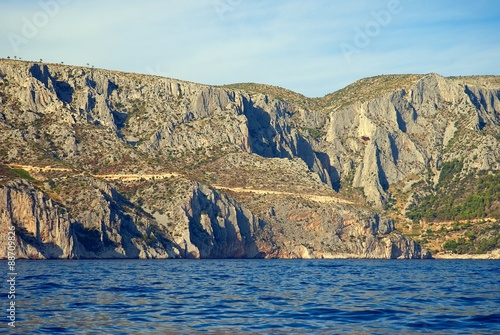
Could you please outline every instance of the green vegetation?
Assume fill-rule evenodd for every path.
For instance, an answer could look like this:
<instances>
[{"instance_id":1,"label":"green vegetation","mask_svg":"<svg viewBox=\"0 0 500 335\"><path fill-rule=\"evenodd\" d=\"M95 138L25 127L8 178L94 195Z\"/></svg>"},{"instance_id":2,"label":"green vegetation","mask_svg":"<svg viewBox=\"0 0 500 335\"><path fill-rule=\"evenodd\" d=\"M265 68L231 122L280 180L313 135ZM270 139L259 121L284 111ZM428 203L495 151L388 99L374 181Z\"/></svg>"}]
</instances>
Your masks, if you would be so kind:
<instances>
[{"instance_id":1,"label":"green vegetation","mask_svg":"<svg viewBox=\"0 0 500 335\"><path fill-rule=\"evenodd\" d=\"M319 140L320 139L326 135L326 133L319 128L309 128L303 127L302 130L307 131L311 137L312 138L315 140Z\"/></svg>"},{"instance_id":2,"label":"green vegetation","mask_svg":"<svg viewBox=\"0 0 500 335\"><path fill-rule=\"evenodd\" d=\"M132 106L131 110L127 115L124 123L126 128L128 126L132 118L135 117L144 115L146 112L146 104L144 100L136 99L134 99L130 101ZM122 110L126 110L125 106L121 103L119 107L117 103L116 108Z\"/></svg>"},{"instance_id":3,"label":"green vegetation","mask_svg":"<svg viewBox=\"0 0 500 335\"><path fill-rule=\"evenodd\" d=\"M453 178L459 175L463 168L463 161L455 160L452 161L443 163L442 167L441 168L441 173L439 177L439 184L444 185L442 184L446 184L450 181L454 179Z\"/></svg>"},{"instance_id":4,"label":"green vegetation","mask_svg":"<svg viewBox=\"0 0 500 335\"><path fill-rule=\"evenodd\" d=\"M475 76L451 76L446 78L451 79L457 81L461 83L463 82L477 86L487 86L496 88L500 88L500 78L499 76L491 75L479 75Z\"/></svg>"},{"instance_id":5,"label":"green vegetation","mask_svg":"<svg viewBox=\"0 0 500 335\"><path fill-rule=\"evenodd\" d=\"M154 246L158 241L158 240L155 235L155 234L150 231L149 233L144 233L142 237L147 246Z\"/></svg>"},{"instance_id":6,"label":"green vegetation","mask_svg":"<svg viewBox=\"0 0 500 335\"><path fill-rule=\"evenodd\" d=\"M498 248L500 248L500 224L494 223L487 232L483 227L482 232L472 231L467 231L464 237L461 237L455 240L449 240L444 243L444 249L458 254L483 254ZM480 239L477 234L482 234Z\"/></svg>"},{"instance_id":7,"label":"green vegetation","mask_svg":"<svg viewBox=\"0 0 500 335\"><path fill-rule=\"evenodd\" d=\"M0 166L0 169L14 177L18 177L31 181L36 181L36 179L31 176L26 170L22 169L8 168L10 167L4 166Z\"/></svg>"},{"instance_id":8,"label":"green vegetation","mask_svg":"<svg viewBox=\"0 0 500 335\"><path fill-rule=\"evenodd\" d=\"M462 162L454 161L444 164L435 193L423 197L417 204L413 204L408 208L407 217L415 221L423 219L427 221L440 220L457 220L483 218L490 216L495 217L500 216L500 211L498 207L500 196L500 173L488 174L484 174L477 177L471 174L461 178L459 172L462 168Z\"/></svg>"},{"instance_id":9,"label":"green vegetation","mask_svg":"<svg viewBox=\"0 0 500 335\"><path fill-rule=\"evenodd\" d=\"M125 109L125 105L123 103L119 102L118 101L115 105L115 108L119 110L121 110Z\"/></svg>"},{"instance_id":10,"label":"green vegetation","mask_svg":"<svg viewBox=\"0 0 500 335\"><path fill-rule=\"evenodd\" d=\"M484 254L496 249L500 249L500 222L494 219L477 219L473 220L468 220L444 222L430 222L427 224L414 224L408 225L404 229L404 235L412 238L434 254L446 251L458 254Z\"/></svg>"}]
</instances>

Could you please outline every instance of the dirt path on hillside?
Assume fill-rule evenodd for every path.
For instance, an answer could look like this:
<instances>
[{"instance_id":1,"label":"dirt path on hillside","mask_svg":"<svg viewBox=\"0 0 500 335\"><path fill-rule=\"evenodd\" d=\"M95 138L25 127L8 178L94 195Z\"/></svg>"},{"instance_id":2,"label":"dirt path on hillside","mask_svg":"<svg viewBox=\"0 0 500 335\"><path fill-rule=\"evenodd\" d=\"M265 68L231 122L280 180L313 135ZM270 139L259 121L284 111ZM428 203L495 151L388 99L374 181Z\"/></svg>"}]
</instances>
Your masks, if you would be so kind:
<instances>
[{"instance_id":1,"label":"dirt path on hillside","mask_svg":"<svg viewBox=\"0 0 500 335\"><path fill-rule=\"evenodd\" d=\"M14 169L21 169L25 170L29 172L31 171L40 172L46 172L53 171L66 172L73 171L73 169L69 168L65 168L46 166L42 167L25 165L13 164L7 164L8 167Z\"/></svg>"},{"instance_id":2,"label":"dirt path on hillside","mask_svg":"<svg viewBox=\"0 0 500 335\"><path fill-rule=\"evenodd\" d=\"M145 180L158 179L163 179L173 177L180 177L183 175L178 173L172 172L173 173L153 174L118 174L96 175L92 175L93 177L102 179L107 180L114 180L131 181L135 181L143 179Z\"/></svg>"},{"instance_id":3,"label":"dirt path on hillside","mask_svg":"<svg viewBox=\"0 0 500 335\"><path fill-rule=\"evenodd\" d=\"M354 202L339 198L330 196L309 194L278 191L268 190L264 190L248 188L234 187L233 188L220 185L210 185L217 189L227 190L238 193L250 193L266 195L270 194L275 195L282 195L289 196L298 197L317 202L324 203L339 203L354 204Z\"/></svg>"}]
</instances>

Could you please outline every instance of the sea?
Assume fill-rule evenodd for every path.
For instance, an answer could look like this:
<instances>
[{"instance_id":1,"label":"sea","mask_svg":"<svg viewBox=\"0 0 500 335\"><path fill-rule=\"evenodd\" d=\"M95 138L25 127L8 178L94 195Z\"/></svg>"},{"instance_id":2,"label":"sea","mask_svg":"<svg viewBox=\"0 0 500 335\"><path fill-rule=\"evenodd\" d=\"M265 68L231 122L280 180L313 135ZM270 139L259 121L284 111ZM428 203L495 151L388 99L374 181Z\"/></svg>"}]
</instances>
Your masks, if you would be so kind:
<instances>
[{"instance_id":1,"label":"sea","mask_svg":"<svg viewBox=\"0 0 500 335\"><path fill-rule=\"evenodd\" d=\"M2 290L3 322L0 329L0 334L500 334L500 261L476 260L62 260L27 261L17 260L16 265L15 298L7 294L12 287L8 277L9 270L7 261L0 262L0 267L3 271ZM9 320L10 302L15 302L15 323Z\"/></svg>"}]
</instances>

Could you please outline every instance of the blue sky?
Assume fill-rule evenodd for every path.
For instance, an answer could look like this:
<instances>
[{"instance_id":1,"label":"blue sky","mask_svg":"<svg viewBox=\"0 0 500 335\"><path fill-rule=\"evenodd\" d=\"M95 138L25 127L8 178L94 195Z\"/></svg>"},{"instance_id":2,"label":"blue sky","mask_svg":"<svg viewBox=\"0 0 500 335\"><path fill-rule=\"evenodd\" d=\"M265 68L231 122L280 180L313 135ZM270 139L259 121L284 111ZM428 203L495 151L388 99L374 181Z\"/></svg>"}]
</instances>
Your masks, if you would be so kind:
<instances>
[{"instance_id":1,"label":"blue sky","mask_svg":"<svg viewBox=\"0 0 500 335\"><path fill-rule=\"evenodd\" d=\"M500 74L500 1L488 0L465 1L405 0L356 1L316 0L146 0L142 1L120 0L38 0L34 1L0 0L0 57L15 56L27 60L40 60L77 65L89 64L102 68L166 76L196 82L215 85L242 82L255 82L281 86L312 97L328 94L362 78L381 74L434 72L444 75Z\"/></svg>"}]
</instances>

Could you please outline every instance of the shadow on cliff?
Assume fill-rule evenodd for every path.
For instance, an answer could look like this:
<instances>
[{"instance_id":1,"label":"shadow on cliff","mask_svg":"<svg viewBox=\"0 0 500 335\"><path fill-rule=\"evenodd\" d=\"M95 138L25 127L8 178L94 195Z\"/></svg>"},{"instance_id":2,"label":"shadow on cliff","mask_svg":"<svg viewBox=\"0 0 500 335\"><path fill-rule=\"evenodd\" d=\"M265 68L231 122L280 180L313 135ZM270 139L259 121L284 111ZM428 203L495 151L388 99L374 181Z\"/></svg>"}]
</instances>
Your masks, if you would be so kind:
<instances>
[{"instance_id":1,"label":"shadow on cliff","mask_svg":"<svg viewBox=\"0 0 500 335\"><path fill-rule=\"evenodd\" d=\"M321 163L322 167L326 170L330 178L332 188L337 192L339 192L341 187L341 181L340 176L337 169L333 166L331 164L330 158L328 154L321 152L315 152L316 155Z\"/></svg>"},{"instance_id":2,"label":"shadow on cliff","mask_svg":"<svg viewBox=\"0 0 500 335\"><path fill-rule=\"evenodd\" d=\"M315 171L324 183L330 184L329 179L335 181L334 189L339 190L340 186L340 179L335 168L330 165L326 160L325 153L322 160L314 150L310 142L298 132L292 132L290 127L286 123L282 124L276 120L273 122L272 115L267 112L262 108L256 105L251 101L245 101L244 115L247 117L247 125L249 133L249 143L251 152L266 158L286 158L290 159L297 157L303 160L311 171ZM284 113L279 117L286 118L286 111L278 109L277 113ZM328 179L322 170L326 170L329 175Z\"/></svg>"},{"instance_id":3,"label":"shadow on cliff","mask_svg":"<svg viewBox=\"0 0 500 335\"><path fill-rule=\"evenodd\" d=\"M247 106L245 108L244 114L247 119L247 123L249 134L249 141L251 152L267 158L277 157L278 158L291 158L290 154L283 148L281 141L282 137L271 123L271 116L263 109L254 105L251 101L246 101Z\"/></svg>"},{"instance_id":4,"label":"shadow on cliff","mask_svg":"<svg viewBox=\"0 0 500 335\"><path fill-rule=\"evenodd\" d=\"M51 83L54 90L59 100L65 103L71 103L73 99L74 89L71 85L63 81L59 81L54 77L50 73L47 65L43 65L42 67L38 64L33 64L29 70L29 71L33 77L43 83L46 88L50 90L50 86L49 83Z\"/></svg>"},{"instance_id":5,"label":"shadow on cliff","mask_svg":"<svg viewBox=\"0 0 500 335\"><path fill-rule=\"evenodd\" d=\"M191 210L185 211L189 221L189 230L191 242L199 249L199 258L259 258L262 256L258 249L254 239L255 230L262 226L263 222L254 216L249 212L245 214L245 210L228 198L221 196L217 193L212 194L215 199L210 199L206 194L196 189L190 204ZM190 256L186 250L183 256L189 258Z\"/></svg>"},{"instance_id":6,"label":"shadow on cliff","mask_svg":"<svg viewBox=\"0 0 500 335\"><path fill-rule=\"evenodd\" d=\"M101 195L105 200L109 207L109 216L106 222L101 221L98 225L90 227L86 226L80 222L74 222L72 225L73 236L75 237L75 245L79 245L83 250L77 249L77 257L82 258L139 258L140 251L132 239L138 239L143 237L137 226L131 216L126 213L127 209L135 209L135 205L132 203L113 188L111 188L108 193L101 190ZM145 215L141 209L137 208L138 213ZM117 249L122 249L123 253L118 252ZM114 236L110 238L110 233Z\"/></svg>"},{"instance_id":7,"label":"shadow on cliff","mask_svg":"<svg viewBox=\"0 0 500 335\"><path fill-rule=\"evenodd\" d=\"M32 233L28 232L26 228L17 226L16 229L16 233L19 239L23 241L26 245L30 245L36 249L45 259L59 259L63 256L64 252L62 248L53 242L49 242L45 243L35 237Z\"/></svg>"}]
</instances>

